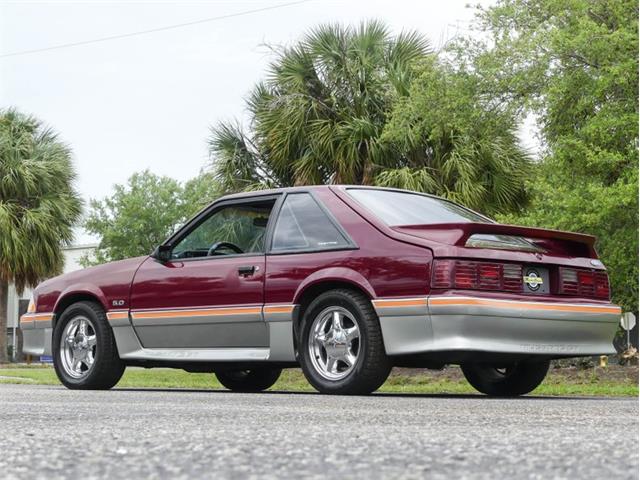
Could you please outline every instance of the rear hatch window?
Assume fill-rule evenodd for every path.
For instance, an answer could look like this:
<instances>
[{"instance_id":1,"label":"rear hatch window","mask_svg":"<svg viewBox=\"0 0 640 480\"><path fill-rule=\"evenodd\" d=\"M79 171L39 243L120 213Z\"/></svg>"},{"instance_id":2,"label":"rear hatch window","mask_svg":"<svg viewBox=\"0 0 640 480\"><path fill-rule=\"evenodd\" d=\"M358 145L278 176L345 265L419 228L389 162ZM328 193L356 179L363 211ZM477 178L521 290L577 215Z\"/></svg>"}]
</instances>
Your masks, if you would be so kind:
<instances>
[{"instance_id":1,"label":"rear hatch window","mask_svg":"<svg viewBox=\"0 0 640 480\"><path fill-rule=\"evenodd\" d=\"M468 222L483 223L494 223L489 219L462 206L446 200L416 193L385 190L352 188L348 190L349 195L373 213L389 226L441 224L446 223L464 223Z\"/></svg>"},{"instance_id":2,"label":"rear hatch window","mask_svg":"<svg viewBox=\"0 0 640 480\"><path fill-rule=\"evenodd\" d=\"M354 199L368 209L390 227L449 224L454 223L496 223L488 218L467 208L447 200L422 194L409 192L358 188L351 188L347 191ZM465 246L471 248L479 248L534 252L545 252L546 250L521 236L497 234L483 234L479 233L471 235L466 242Z\"/></svg>"}]
</instances>

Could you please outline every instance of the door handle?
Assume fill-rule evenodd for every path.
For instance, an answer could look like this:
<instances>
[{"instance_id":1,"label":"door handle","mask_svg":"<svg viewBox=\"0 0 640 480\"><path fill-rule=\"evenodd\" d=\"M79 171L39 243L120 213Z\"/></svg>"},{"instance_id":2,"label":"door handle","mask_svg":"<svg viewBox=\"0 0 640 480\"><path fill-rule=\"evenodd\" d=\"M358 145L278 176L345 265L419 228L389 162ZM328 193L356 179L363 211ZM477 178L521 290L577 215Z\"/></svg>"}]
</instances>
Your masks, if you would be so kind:
<instances>
[{"instance_id":1,"label":"door handle","mask_svg":"<svg viewBox=\"0 0 640 480\"><path fill-rule=\"evenodd\" d=\"M238 267L238 272L240 276L250 276L254 274L258 269L256 266L242 266Z\"/></svg>"}]
</instances>

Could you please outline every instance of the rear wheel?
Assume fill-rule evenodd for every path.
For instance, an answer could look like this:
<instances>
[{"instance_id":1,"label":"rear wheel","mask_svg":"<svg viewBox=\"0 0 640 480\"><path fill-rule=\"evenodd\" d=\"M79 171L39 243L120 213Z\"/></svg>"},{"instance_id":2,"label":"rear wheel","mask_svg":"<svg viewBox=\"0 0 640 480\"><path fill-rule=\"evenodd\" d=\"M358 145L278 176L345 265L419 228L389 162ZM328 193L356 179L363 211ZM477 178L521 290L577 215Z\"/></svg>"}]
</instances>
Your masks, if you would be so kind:
<instances>
[{"instance_id":1,"label":"rear wheel","mask_svg":"<svg viewBox=\"0 0 640 480\"><path fill-rule=\"evenodd\" d=\"M498 367L486 364L465 364L461 365L463 373L468 382L477 390L482 393L493 396L517 396L526 394L532 391L540 385L544 379L549 368L550 362L546 361L526 361Z\"/></svg>"},{"instance_id":2,"label":"rear wheel","mask_svg":"<svg viewBox=\"0 0 640 480\"><path fill-rule=\"evenodd\" d=\"M313 387L322 393L335 394L368 394L378 389L386 380L391 369L391 363L385 353L381 330L377 316L369 300L361 294L350 290L339 289L325 292L313 301L306 310L302 319L301 336L298 349L304 374Z\"/></svg>"},{"instance_id":3,"label":"rear wheel","mask_svg":"<svg viewBox=\"0 0 640 480\"><path fill-rule=\"evenodd\" d=\"M220 371L215 373L217 378L221 384L229 390L241 392L258 392L266 390L276 383L281 374L282 370L277 368L260 367L251 369L227 371Z\"/></svg>"},{"instance_id":4,"label":"rear wheel","mask_svg":"<svg viewBox=\"0 0 640 480\"><path fill-rule=\"evenodd\" d=\"M124 372L125 366L119 357L113 334L102 308L96 304L89 302L79 302L72 305L65 310L56 324L53 334L52 346L55 371L62 384L71 389L109 389L116 385Z\"/></svg>"}]
</instances>

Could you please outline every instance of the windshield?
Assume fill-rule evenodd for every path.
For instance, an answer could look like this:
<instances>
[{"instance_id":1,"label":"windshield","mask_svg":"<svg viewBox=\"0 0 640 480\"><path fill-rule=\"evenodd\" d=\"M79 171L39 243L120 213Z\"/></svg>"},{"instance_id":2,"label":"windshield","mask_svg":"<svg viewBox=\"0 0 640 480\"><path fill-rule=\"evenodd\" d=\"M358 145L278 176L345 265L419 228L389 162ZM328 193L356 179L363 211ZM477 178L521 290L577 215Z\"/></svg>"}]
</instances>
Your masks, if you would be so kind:
<instances>
[{"instance_id":1,"label":"windshield","mask_svg":"<svg viewBox=\"0 0 640 480\"><path fill-rule=\"evenodd\" d=\"M385 190L367 189L349 189L348 193L357 201L370 210L389 226L437 224L444 223L466 223L470 222L485 223L491 223L489 219L452 202L415 193Z\"/></svg>"}]
</instances>

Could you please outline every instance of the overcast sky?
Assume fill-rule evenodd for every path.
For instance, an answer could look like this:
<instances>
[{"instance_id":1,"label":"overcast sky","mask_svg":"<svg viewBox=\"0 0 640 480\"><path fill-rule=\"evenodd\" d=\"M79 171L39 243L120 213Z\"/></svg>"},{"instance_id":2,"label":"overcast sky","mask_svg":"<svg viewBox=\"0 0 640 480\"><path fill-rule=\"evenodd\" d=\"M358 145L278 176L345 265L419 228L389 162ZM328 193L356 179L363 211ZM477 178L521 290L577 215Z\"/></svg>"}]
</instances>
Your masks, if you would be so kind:
<instances>
[{"instance_id":1,"label":"overcast sky","mask_svg":"<svg viewBox=\"0 0 640 480\"><path fill-rule=\"evenodd\" d=\"M244 99L254 83L262 77L270 56L264 44L277 45L293 42L310 28L322 22L356 23L369 18L383 19L395 32L413 28L425 34L436 49L457 34L464 34L474 12L465 6L469 0L426 1L392 0L311 0L304 3L144 35L37 53L0 58L0 107L12 106L37 116L53 127L72 148L79 177L77 187L85 199L103 197L110 194L115 183L123 183L134 172L147 168L158 174L168 175L182 181L194 177L207 162L206 140L210 126L221 120L244 117ZM288 3L295 0L170 2L116 1L104 2L54 1L0 1L0 55L4 54L156 28Z\"/></svg>"}]
</instances>

